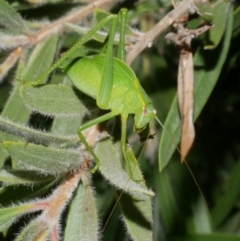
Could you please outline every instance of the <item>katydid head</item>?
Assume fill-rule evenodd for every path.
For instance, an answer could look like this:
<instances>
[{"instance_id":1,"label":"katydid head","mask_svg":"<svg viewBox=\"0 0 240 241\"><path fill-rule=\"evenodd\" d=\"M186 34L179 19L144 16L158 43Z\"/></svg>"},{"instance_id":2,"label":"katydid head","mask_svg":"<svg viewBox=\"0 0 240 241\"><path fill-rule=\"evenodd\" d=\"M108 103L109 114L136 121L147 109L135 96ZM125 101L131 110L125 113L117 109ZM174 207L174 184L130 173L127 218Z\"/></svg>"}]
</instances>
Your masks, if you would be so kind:
<instances>
[{"instance_id":1,"label":"katydid head","mask_svg":"<svg viewBox=\"0 0 240 241\"><path fill-rule=\"evenodd\" d=\"M156 118L156 111L153 107L151 103L150 103L143 107L142 112L138 113L135 114L134 121L135 125L134 128L137 133L139 133L144 130L149 123L152 119Z\"/></svg>"}]
</instances>

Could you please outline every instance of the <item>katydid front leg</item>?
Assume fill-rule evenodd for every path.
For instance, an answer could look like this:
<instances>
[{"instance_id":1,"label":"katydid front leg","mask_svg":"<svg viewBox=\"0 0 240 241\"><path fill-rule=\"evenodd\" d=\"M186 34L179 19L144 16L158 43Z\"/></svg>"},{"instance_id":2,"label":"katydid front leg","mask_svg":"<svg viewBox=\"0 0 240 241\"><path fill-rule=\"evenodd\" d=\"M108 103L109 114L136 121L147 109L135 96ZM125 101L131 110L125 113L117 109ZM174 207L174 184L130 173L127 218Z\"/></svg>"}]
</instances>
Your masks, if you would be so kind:
<instances>
[{"instance_id":1,"label":"katydid front leg","mask_svg":"<svg viewBox=\"0 0 240 241\"><path fill-rule=\"evenodd\" d=\"M87 150L88 150L95 160L96 164L94 168L91 171L94 173L98 168L100 164L100 161L96 154L94 152L92 148L88 143L85 138L81 131L83 131L88 128L101 123L115 117L115 114L111 112L110 112L106 114L88 122L83 125L79 127L77 132L80 139L85 146ZM130 165L126 149L126 134L127 118L129 118L122 115L121 118L122 129L121 130L121 149L126 163L126 167L129 174L132 179L133 175Z\"/></svg>"},{"instance_id":2,"label":"katydid front leg","mask_svg":"<svg viewBox=\"0 0 240 241\"><path fill-rule=\"evenodd\" d=\"M131 168L130 161L127 154L126 145L127 145L126 140L127 136L126 138L127 124L127 120L128 116L121 115L121 123L122 127L121 132L121 148L123 155L124 159L125 159L127 171L131 179L133 179L133 173Z\"/></svg>"},{"instance_id":3,"label":"katydid front leg","mask_svg":"<svg viewBox=\"0 0 240 241\"><path fill-rule=\"evenodd\" d=\"M100 160L99 159L90 146L86 140L82 133L82 131L88 128L103 122L108 120L114 117L115 116L114 113L110 112L111 113L108 113L95 119L90 121L79 127L77 132L80 139L85 146L87 150L88 150L95 160L96 164L94 168L91 171L94 173L98 168L100 164ZM94 144L96 144L95 142Z\"/></svg>"}]
</instances>

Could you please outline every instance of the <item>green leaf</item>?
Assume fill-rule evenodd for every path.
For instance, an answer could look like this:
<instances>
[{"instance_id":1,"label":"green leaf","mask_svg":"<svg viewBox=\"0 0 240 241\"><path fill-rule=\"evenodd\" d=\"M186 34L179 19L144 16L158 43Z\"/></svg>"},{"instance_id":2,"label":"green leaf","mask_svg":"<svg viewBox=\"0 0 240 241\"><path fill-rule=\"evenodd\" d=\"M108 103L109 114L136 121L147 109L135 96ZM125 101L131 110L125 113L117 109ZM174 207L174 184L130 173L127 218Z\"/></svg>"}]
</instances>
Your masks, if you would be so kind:
<instances>
[{"instance_id":1,"label":"green leaf","mask_svg":"<svg viewBox=\"0 0 240 241\"><path fill-rule=\"evenodd\" d=\"M69 213L68 213L66 229L65 230L64 241L79 241L98 240L98 218L96 206L95 201L93 194L94 192L89 184L82 184L78 186L78 187L70 204Z\"/></svg>"},{"instance_id":2,"label":"green leaf","mask_svg":"<svg viewBox=\"0 0 240 241\"><path fill-rule=\"evenodd\" d=\"M207 44L205 44L204 49L212 49L216 47L220 42L223 36L226 27L228 16L229 18L230 12L230 5L231 3L227 1L221 1L213 8L212 13L213 11L213 23L215 24L214 28L210 29L207 33L208 38L207 40Z\"/></svg>"},{"instance_id":3,"label":"green leaf","mask_svg":"<svg viewBox=\"0 0 240 241\"><path fill-rule=\"evenodd\" d=\"M132 240L141 241L152 240L153 237L152 228L153 223L152 218L152 208L151 201L150 197L144 199L135 194L127 195L128 194L123 194L120 199L120 203L123 214L123 220L125 224L129 234L132 238ZM140 180L139 184L144 188L146 188L143 177L139 168L138 163L133 153L129 147L127 152L128 158L131 162L131 167L133 174L133 179Z\"/></svg>"},{"instance_id":4,"label":"green leaf","mask_svg":"<svg viewBox=\"0 0 240 241\"><path fill-rule=\"evenodd\" d=\"M24 70L24 74L23 71L18 71L18 76L17 74L16 79L26 80L27 79L34 80L32 79L35 75L37 76L45 72L49 68L52 63L56 51L57 43L57 35L52 35L48 40L43 43L37 45L30 57L31 61L29 61L27 66L23 65L23 61L20 61L20 65L19 69ZM19 93L19 89L20 83L16 82L9 98L2 113L2 116L20 124L26 124L28 121L31 112L26 108ZM1 131L0 134L0 140L4 140L21 141L22 139L18 137L12 135ZM0 163L4 162L6 158L6 154L0 144Z\"/></svg>"},{"instance_id":5,"label":"green leaf","mask_svg":"<svg viewBox=\"0 0 240 241\"><path fill-rule=\"evenodd\" d=\"M52 147L48 147L37 145L18 142L3 141L2 143L7 152L17 161L26 165L27 169L36 169L45 173L60 173L67 172L79 167L84 161L85 159L80 150L61 149L57 149Z\"/></svg>"},{"instance_id":6,"label":"green leaf","mask_svg":"<svg viewBox=\"0 0 240 241\"><path fill-rule=\"evenodd\" d=\"M206 3L196 3L196 7L198 8L198 13L206 22L211 24L213 21L213 17L214 17L213 15L211 6L209 2L204 2Z\"/></svg>"},{"instance_id":7,"label":"green leaf","mask_svg":"<svg viewBox=\"0 0 240 241\"><path fill-rule=\"evenodd\" d=\"M188 219L190 220L189 225L189 233L193 232L193 231L200 234L203 233L210 233L214 231L213 227L215 227L215 222L211 222L213 221L209 218L213 218L209 216L212 215L209 213L207 205L204 201L202 197L199 200L194 203L192 209L193 209L193 213L191 217Z\"/></svg>"},{"instance_id":8,"label":"green leaf","mask_svg":"<svg viewBox=\"0 0 240 241\"><path fill-rule=\"evenodd\" d=\"M56 53L57 47L58 36L57 34L53 34L52 36L42 43L39 43L34 49L27 63L27 65L24 72L20 74L22 75L21 76L17 76L17 79L21 79L20 80L25 82L37 80L40 77L49 69L54 59Z\"/></svg>"},{"instance_id":9,"label":"green leaf","mask_svg":"<svg viewBox=\"0 0 240 241\"><path fill-rule=\"evenodd\" d=\"M0 169L0 181L4 183L4 185L18 185L22 184L26 185L39 184L39 183L51 181L54 177L52 176L40 176L39 173L32 171L22 171L24 170L14 171L6 170L2 169L1 171Z\"/></svg>"},{"instance_id":10,"label":"green leaf","mask_svg":"<svg viewBox=\"0 0 240 241\"><path fill-rule=\"evenodd\" d=\"M16 241L43 241L48 240L48 239L50 232L48 228L50 227L48 226L47 226L46 222L40 219L34 219L36 220L32 220L20 233L15 240Z\"/></svg>"},{"instance_id":11,"label":"green leaf","mask_svg":"<svg viewBox=\"0 0 240 241\"><path fill-rule=\"evenodd\" d=\"M234 11L234 15L233 30L233 37L237 37L235 36L239 35L240 31L240 7L239 7Z\"/></svg>"},{"instance_id":12,"label":"green leaf","mask_svg":"<svg viewBox=\"0 0 240 241\"><path fill-rule=\"evenodd\" d=\"M228 182L226 185L226 189L225 193L218 198L213 210L212 210L211 214L215 225L217 226L217 225L221 224L229 214L234 207L238 199L240 192L239 186L240 180L240 174L239 176L240 170L240 161L238 161L238 162L234 167Z\"/></svg>"},{"instance_id":13,"label":"green leaf","mask_svg":"<svg viewBox=\"0 0 240 241\"><path fill-rule=\"evenodd\" d=\"M79 138L76 134L76 131L80 125L80 120L82 116L80 115L78 115L70 118L66 117L55 117L54 120L51 130L51 133L58 135L72 135L73 138L74 136L74 141L73 139L68 141L68 145L69 147L71 142L72 143L74 147L76 144L74 145L74 142L77 143L81 140ZM69 139L69 136L68 137Z\"/></svg>"},{"instance_id":14,"label":"green leaf","mask_svg":"<svg viewBox=\"0 0 240 241\"><path fill-rule=\"evenodd\" d=\"M194 74L194 79L195 85L194 90L195 94L194 107L194 120L196 120L208 99L216 83L221 72L222 68L227 56L230 44L232 29L232 6L231 8L226 28L225 35L222 43L215 49L211 51L204 51L199 48L194 57L194 65L195 69ZM159 166L160 172L167 165L176 147L180 140L180 130L181 122L178 110L177 97L175 97L172 103L171 108L164 124L164 131L163 131L159 146ZM210 67L206 70L203 66L208 66L208 63Z\"/></svg>"},{"instance_id":15,"label":"green leaf","mask_svg":"<svg viewBox=\"0 0 240 241\"><path fill-rule=\"evenodd\" d=\"M25 84L20 87L20 94L23 100L27 107L33 111L36 111L42 114L52 116L65 116L69 117L74 116L83 116L87 113L87 109L81 102L72 88L67 86L61 85L50 85L50 84L37 87L33 87Z\"/></svg>"},{"instance_id":16,"label":"green leaf","mask_svg":"<svg viewBox=\"0 0 240 241\"><path fill-rule=\"evenodd\" d=\"M35 204L23 204L23 205L11 207L5 208L0 209L0 231L2 231L8 227L14 222L15 222L17 218L18 218L22 215L26 213L31 211L34 205Z\"/></svg>"},{"instance_id":17,"label":"green leaf","mask_svg":"<svg viewBox=\"0 0 240 241\"><path fill-rule=\"evenodd\" d=\"M74 135L76 136L76 140L79 141L79 137L76 135L76 131L78 128L79 127L82 114L80 113L78 113L80 114L70 118L66 117L55 117L52 125L51 132L52 133L58 135ZM68 86L70 85L71 87L72 83L68 77L67 77L63 79L63 84Z\"/></svg>"},{"instance_id":18,"label":"green leaf","mask_svg":"<svg viewBox=\"0 0 240 241\"><path fill-rule=\"evenodd\" d=\"M183 237L172 237L171 240L174 241L239 241L240 239L239 235L228 234L214 233L212 234L193 234L187 235Z\"/></svg>"},{"instance_id":19,"label":"green leaf","mask_svg":"<svg viewBox=\"0 0 240 241\"><path fill-rule=\"evenodd\" d=\"M18 33L21 33L28 32L28 30L24 23L24 22L20 15L9 5L7 1L1 0L0 1L0 25L4 26L7 28L13 29L18 31Z\"/></svg>"},{"instance_id":20,"label":"green leaf","mask_svg":"<svg viewBox=\"0 0 240 241\"><path fill-rule=\"evenodd\" d=\"M122 217L128 232L131 238L136 241L141 241L152 240L153 233L152 232L152 216L151 203L150 199L146 200L140 199L134 195L129 195L125 194L121 196L120 203L123 216Z\"/></svg>"},{"instance_id":21,"label":"green leaf","mask_svg":"<svg viewBox=\"0 0 240 241\"><path fill-rule=\"evenodd\" d=\"M113 185L117 188L121 189L130 194L135 194L142 198L148 198L148 196L154 196L154 194L151 190L147 190L147 188L142 186L130 179L128 175L121 166L120 161L119 155L116 154L120 151L115 149L113 145L109 139L104 139L97 144L96 151L96 155L98 156L101 163L99 169L103 176Z\"/></svg>"},{"instance_id":22,"label":"green leaf","mask_svg":"<svg viewBox=\"0 0 240 241\"><path fill-rule=\"evenodd\" d=\"M228 65L228 69L232 68L235 64L239 55L239 47L240 29L240 7L239 7L234 11L233 28L232 33L232 37L230 49L228 56L229 56L227 64Z\"/></svg>"},{"instance_id":23,"label":"green leaf","mask_svg":"<svg viewBox=\"0 0 240 241\"><path fill-rule=\"evenodd\" d=\"M59 178L56 178L52 181L48 183L42 183L38 185L30 186L8 186L0 188L0 201L1 205L6 206L11 206L13 202L14 203L21 201L31 200L40 196L46 195L58 182L59 184L59 179L61 179L61 175ZM40 178L42 178L41 175ZM38 174L39 176L39 171Z\"/></svg>"},{"instance_id":24,"label":"green leaf","mask_svg":"<svg viewBox=\"0 0 240 241\"><path fill-rule=\"evenodd\" d=\"M18 136L23 138L28 142L32 142L45 145L50 145L75 146L79 143L79 139L77 135L71 136L61 136L42 131L38 131L34 129L28 127L11 121L8 119L4 118L0 115L0 130L4 132L5 133L9 133L15 135L13 136Z\"/></svg>"},{"instance_id":25,"label":"green leaf","mask_svg":"<svg viewBox=\"0 0 240 241\"><path fill-rule=\"evenodd\" d=\"M155 179L156 185L156 197L154 201L159 207L160 210L156 210L156 213L154 213L154 223L159 223L159 225L163 226L166 233L170 232L172 228L172 226L179 214L178 206L176 198L174 191L175 186L174 185L175 181L176 180L171 177L171 171L170 167L176 163L171 162L161 173L154 171L156 176L156 181ZM165 235L158 231L160 236L162 236Z\"/></svg>"}]
</instances>

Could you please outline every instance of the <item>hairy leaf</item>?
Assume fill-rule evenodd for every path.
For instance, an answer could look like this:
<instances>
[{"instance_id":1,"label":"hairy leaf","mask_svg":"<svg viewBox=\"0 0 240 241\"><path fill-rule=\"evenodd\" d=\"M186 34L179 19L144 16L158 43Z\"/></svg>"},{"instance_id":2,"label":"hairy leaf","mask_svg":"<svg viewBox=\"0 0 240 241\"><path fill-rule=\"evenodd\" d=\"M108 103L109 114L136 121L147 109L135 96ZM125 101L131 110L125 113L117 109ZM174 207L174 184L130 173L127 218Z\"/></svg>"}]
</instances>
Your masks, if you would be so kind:
<instances>
[{"instance_id":1,"label":"hairy leaf","mask_svg":"<svg viewBox=\"0 0 240 241\"><path fill-rule=\"evenodd\" d=\"M79 143L79 139L77 135L71 136L65 136L55 135L47 132L41 131L36 130L20 124L13 122L8 119L4 118L0 115L0 130L6 133L13 134L14 136L18 136L23 138L28 142L32 142L45 145L54 145L71 146L75 146Z\"/></svg>"},{"instance_id":2,"label":"hairy leaf","mask_svg":"<svg viewBox=\"0 0 240 241\"><path fill-rule=\"evenodd\" d=\"M23 20L19 14L11 7L7 1L1 0L0 1L0 25L4 26L7 28L14 29L16 32L16 29L19 33L23 33L28 31L26 26L25 25Z\"/></svg>"},{"instance_id":3,"label":"hairy leaf","mask_svg":"<svg viewBox=\"0 0 240 241\"><path fill-rule=\"evenodd\" d=\"M26 185L39 184L39 183L51 181L53 178L53 176L40 176L39 173L32 171L14 171L6 170L2 169L1 171L0 169L0 181L4 183L4 185L17 185L21 184Z\"/></svg>"},{"instance_id":4,"label":"hairy leaf","mask_svg":"<svg viewBox=\"0 0 240 241\"><path fill-rule=\"evenodd\" d=\"M22 215L26 213L31 211L33 207L33 204L22 204L24 205L9 207L0 209L0 231L2 231L13 223L18 218Z\"/></svg>"},{"instance_id":5,"label":"hairy leaf","mask_svg":"<svg viewBox=\"0 0 240 241\"><path fill-rule=\"evenodd\" d=\"M48 240L49 235L50 233L47 224L43 220L39 219L34 219L36 220L31 221L20 233L17 237L15 241L43 241Z\"/></svg>"},{"instance_id":6,"label":"hairy leaf","mask_svg":"<svg viewBox=\"0 0 240 241\"><path fill-rule=\"evenodd\" d=\"M144 199L139 197L138 195L134 194L129 195L124 193L121 197L120 201L120 205L123 212L122 218L129 234L133 240L138 241L152 240L153 236L152 229L152 210L151 201L150 197ZM139 184L144 188L146 188L142 174L138 167L138 163L133 153L129 147L128 150L128 157L131 162L131 167L133 174L133 179L138 180Z\"/></svg>"},{"instance_id":7,"label":"hairy leaf","mask_svg":"<svg viewBox=\"0 0 240 241\"><path fill-rule=\"evenodd\" d=\"M85 159L83 154L78 150L62 149L58 149L51 147L47 147L39 145L30 144L18 142L14 142L4 141L2 143L7 152L17 161L19 161L25 165L27 169L33 169L41 171L45 173L58 173L67 172L75 169L80 167L81 163L83 163Z\"/></svg>"},{"instance_id":8,"label":"hairy leaf","mask_svg":"<svg viewBox=\"0 0 240 241\"><path fill-rule=\"evenodd\" d=\"M83 116L87 113L87 109L81 102L72 88L67 86L61 85L50 85L50 84L42 86L37 87L33 87L26 84L21 86L20 91L21 96L23 100L27 107L33 111L36 111L42 114L52 116L65 116L69 117L79 115Z\"/></svg>"},{"instance_id":9,"label":"hairy leaf","mask_svg":"<svg viewBox=\"0 0 240 241\"><path fill-rule=\"evenodd\" d=\"M65 230L64 241L76 241L80 240L83 241L94 240L98 240L98 218L96 206L93 194L94 194L93 188L87 183L79 185L70 204L70 207L68 215L66 228Z\"/></svg>"},{"instance_id":10,"label":"hairy leaf","mask_svg":"<svg viewBox=\"0 0 240 241\"><path fill-rule=\"evenodd\" d=\"M110 140L107 139L99 142L96 149L96 153L99 158L101 162L99 168L103 176L112 184L117 188L121 189L130 194L135 194L143 198L147 198L147 196L145 195L154 196L154 193L150 190L146 190L148 189L144 188L129 178L128 174L127 174L121 166L120 162L120 158L117 154L115 149L112 144Z\"/></svg>"},{"instance_id":11,"label":"hairy leaf","mask_svg":"<svg viewBox=\"0 0 240 241\"><path fill-rule=\"evenodd\" d=\"M30 57L31 61L29 62L27 66L20 66L19 70L21 69L25 71L18 71L17 79L25 80L29 78L31 80L36 75L42 74L49 68L52 63L56 51L57 35L52 35L48 40L43 43L37 45L37 46ZM19 89L20 83L15 83L14 88L2 112L2 116L7 118L20 124L26 124L28 121L30 115L30 111L26 108L21 98L19 93ZM18 137L12 135L1 131L0 140L4 140L21 141L22 139ZM3 150L0 144L0 163L4 162L6 158L6 154ZM35 61L32 60L35 59Z\"/></svg>"}]
</instances>

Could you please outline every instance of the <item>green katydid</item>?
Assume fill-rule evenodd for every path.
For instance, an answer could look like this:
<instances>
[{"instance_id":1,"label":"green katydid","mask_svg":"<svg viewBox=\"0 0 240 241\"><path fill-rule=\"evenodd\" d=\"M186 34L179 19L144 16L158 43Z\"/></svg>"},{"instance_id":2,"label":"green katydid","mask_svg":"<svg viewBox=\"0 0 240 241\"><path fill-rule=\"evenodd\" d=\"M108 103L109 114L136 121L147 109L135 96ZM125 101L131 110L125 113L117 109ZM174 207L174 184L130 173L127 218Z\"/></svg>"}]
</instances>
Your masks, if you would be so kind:
<instances>
[{"instance_id":1,"label":"green katydid","mask_svg":"<svg viewBox=\"0 0 240 241\"><path fill-rule=\"evenodd\" d=\"M131 170L128 161L126 147L126 135L127 119L130 114L134 114L134 128L137 133L141 132L149 123L152 119L156 118L156 112L148 96L141 86L134 72L124 61L125 51L124 47L125 39L125 30L127 14L127 9L122 9L118 15L110 15L104 19L91 30L87 33L69 50L38 80L30 83L34 86L40 84L54 69L58 67L78 49L83 44L87 41L100 29L107 24L111 23L109 34L106 47L106 54L101 54L82 58L78 60L75 60L64 69L64 71L69 77L73 83L79 90L95 99L99 108L111 111L106 114L88 122L79 127L78 132L79 137L87 149L95 159L96 165L92 171L94 171L98 168L100 161L87 142L82 133L82 131L94 125L110 119L118 115L122 116L121 117L122 128L121 133L121 146L123 155L128 169L131 175ZM118 21L120 22L120 36L118 54L118 58L113 57L113 45L115 33Z\"/></svg>"}]
</instances>

